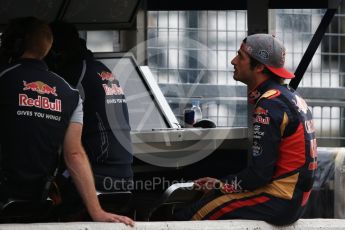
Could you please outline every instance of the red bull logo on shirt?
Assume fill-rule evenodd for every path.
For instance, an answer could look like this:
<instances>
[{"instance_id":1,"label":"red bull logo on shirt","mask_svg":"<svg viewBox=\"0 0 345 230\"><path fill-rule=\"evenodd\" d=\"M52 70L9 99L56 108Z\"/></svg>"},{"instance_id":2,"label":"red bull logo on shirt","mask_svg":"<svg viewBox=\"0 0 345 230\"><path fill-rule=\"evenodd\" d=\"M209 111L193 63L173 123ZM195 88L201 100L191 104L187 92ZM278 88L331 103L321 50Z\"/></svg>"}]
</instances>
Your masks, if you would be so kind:
<instances>
[{"instance_id":1,"label":"red bull logo on shirt","mask_svg":"<svg viewBox=\"0 0 345 230\"><path fill-rule=\"evenodd\" d=\"M102 81L111 81L115 80L115 76L111 73L110 72L102 71L102 72L97 74L101 77Z\"/></svg>"},{"instance_id":2,"label":"red bull logo on shirt","mask_svg":"<svg viewBox=\"0 0 345 230\"><path fill-rule=\"evenodd\" d=\"M48 97L43 96L39 96L36 98L31 98L26 94L19 94L19 106L23 106L34 107L38 108L52 111L61 112L62 110L61 100L57 99L53 102L50 101ZM40 94L51 94L55 96L57 96L56 89L56 87L52 87L41 81L36 81L28 83L25 81L23 81L24 88L22 89L25 91L32 90L30 91L36 92Z\"/></svg>"},{"instance_id":3,"label":"red bull logo on shirt","mask_svg":"<svg viewBox=\"0 0 345 230\"><path fill-rule=\"evenodd\" d=\"M109 96L114 95L124 95L124 93L121 87L119 87L115 84L111 84L111 86L109 86L105 84L103 84L103 88L105 92L105 94Z\"/></svg>"},{"instance_id":4,"label":"red bull logo on shirt","mask_svg":"<svg viewBox=\"0 0 345 230\"><path fill-rule=\"evenodd\" d=\"M295 98L295 100L293 100L295 104L298 108L298 111L301 112L301 111L305 114L307 114L308 109L308 105L306 104L305 100L300 97L296 95Z\"/></svg>"},{"instance_id":5,"label":"red bull logo on shirt","mask_svg":"<svg viewBox=\"0 0 345 230\"><path fill-rule=\"evenodd\" d=\"M267 115L268 114L268 110L265 109L261 107L257 107L254 112L254 114L259 115Z\"/></svg>"},{"instance_id":6,"label":"red bull logo on shirt","mask_svg":"<svg viewBox=\"0 0 345 230\"><path fill-rule=\"evenodd\" d=\"M61 100L57 99L56 98L54 102L50 102L48 97L40 96L39 95L36 99L28 97L26 94L19 94L19 105L22 106L34 107L38 108L53 111L60 112L62 111Z\"/></svg>"},{"instance_id":7,"label":"red bull logo on shirt","mask_svg":"<svg viewBox=\"0 0 345 230\"><path fill-rule=\"evenodd\" d=\"M55 96L57 96L56 91L56 87L51 87L43 82L41 81L37 81L28 83L25 81L23 81L24 86L23 90L25 91L30 90L36 92L40 94L51 94Z\"/></svg>"},{"instance_id":8,"label":"red bull logo on shirt","mask_svg":"<svg viewBox=\"0 0 345 230\"><path fill-rule=\"evenodd\" d=\"M315 126L313 120L307 120L306 122L305 120L305 124L306 132L309 133L314 133L315 131Z\"/></svg>"},{"instance_id":9,"label":"red bull logo on shirt","mask_svg":"<svg viewBox=\"0 0 345 230\"><path fill-rule=\"evenodd\" d=\"M254 121L252 122L257 123L258 123L266 125L270 124L270 117L264 117L260 115L258 115L254 117Z\"/></svg>"}]
</instances>

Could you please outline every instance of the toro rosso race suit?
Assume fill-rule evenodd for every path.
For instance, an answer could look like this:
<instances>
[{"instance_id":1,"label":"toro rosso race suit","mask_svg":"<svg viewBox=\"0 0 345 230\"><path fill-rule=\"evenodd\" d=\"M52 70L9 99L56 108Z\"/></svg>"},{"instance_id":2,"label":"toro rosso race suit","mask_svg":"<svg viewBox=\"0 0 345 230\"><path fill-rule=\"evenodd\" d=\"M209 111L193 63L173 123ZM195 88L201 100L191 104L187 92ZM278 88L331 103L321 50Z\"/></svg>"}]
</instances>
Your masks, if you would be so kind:
<instances>
[{"instance_id":1,"label":"toro rosso race suit","mask_svg":"<svg viewBox=\"0 0 345 230\"><path fill-rule=\"evenodd\" d=\"M27 199L40 199L44 190L45 185L56 169L59 155L58 152L63 142L66 130L70 122L78 122L82 123L82 111L81 102L78 91L72 88L61 78L55 74L50 72L43 61L32 59L20 59L20 60L1 72L0 75L0 104L1 108L0 119L1 184L0 188L1 198L5 199L9 197Z\"/></svg>"},{"instance_id":2,"label":"toro rosso race suit","mask_svg":"<svg viewBox=\"0 0 345 230\"><path fill-rule=\"evenodd\" d=\"M294 91L286 86L280 84L273 80L269 79L249 94L249 101L255 105L253 116L253 143L249 163L247 168L235 175L231 175L223 178L218 190L214 190L212 194L201 200L187 209L177 214L178 219L208 220L221 219L233 219L237 218L259 220L263 220L275 224L289 224L301 217L311 191L314 176L314 172L317 167L317 158L315 132L311 113L305 101Z\"/></svg>"}]
</instances>

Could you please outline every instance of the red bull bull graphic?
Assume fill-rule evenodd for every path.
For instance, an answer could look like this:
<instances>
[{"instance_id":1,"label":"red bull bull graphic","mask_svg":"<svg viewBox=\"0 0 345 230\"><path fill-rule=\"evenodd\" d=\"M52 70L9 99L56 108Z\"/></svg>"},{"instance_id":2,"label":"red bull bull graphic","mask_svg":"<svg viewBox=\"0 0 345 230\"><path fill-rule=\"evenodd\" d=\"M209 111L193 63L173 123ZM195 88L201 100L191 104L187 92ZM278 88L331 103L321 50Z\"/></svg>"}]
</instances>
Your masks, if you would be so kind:
<instances>
[{"instance_id":1,"label":"red bull bull graphic","mask_svg":"<svg viewBox=\"0 0 345 230\"><path fill-rule=\"evenodd\" d=\"M51 94L55 96L57 96L56 89L56 87L51 87L43 82L41 81L37 81L28 83L25 81L23 81L24 86L23 90L25 91L30 90L36 92L40 94Z\"/></svg>"},{"instance_id":2,"label":"red bull bull graphic","mask_svg":"<svg viewBox=\"0 0 345 230\"><path fill-rule=\"evenodd\" d=\"M267 115L268 114L268 110L264 109L261 107L257 107L254 112L254 114L259 115Z\"/></svg>"},{"instance_id":3,"label":"red bull bull graphic","mask_svg":"<svg viewBox=\"0 0 345 230\"><path fill-rule=\"evenodd\" d=\"M25 94L19 94L19 105L21 106L34 107L38 108L53 111L60 112L62 111L61 100L57 99L56 98L54 102L50 102L48 97L40 96L39 96L35 99L29 97Z\"/></svg>"},{"instance_id":4,"label":"red bull bull graphic","mask_svg":"<svg viewBox=\"0 0 345 230\"><path fill-rule=\"evenodd\" d=\"M102 72L97 74L101 77L102 81L114 81L115 79L115 77L111 72L103 71Z\"/></svg>"}]
</instances>

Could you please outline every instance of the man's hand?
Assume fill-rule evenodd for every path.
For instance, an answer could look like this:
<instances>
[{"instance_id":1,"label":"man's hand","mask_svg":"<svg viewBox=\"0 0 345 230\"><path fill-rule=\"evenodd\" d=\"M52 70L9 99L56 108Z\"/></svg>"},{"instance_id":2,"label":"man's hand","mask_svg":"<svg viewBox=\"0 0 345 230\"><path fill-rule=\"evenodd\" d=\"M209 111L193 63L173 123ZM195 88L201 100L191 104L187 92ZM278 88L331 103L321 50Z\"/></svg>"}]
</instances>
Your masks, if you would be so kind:
<instances>
[{"instance_id":1,"label":"man's hand","mask_svg":"<svg viewBox=\"0 0 345 230\"><path fill-rule=\"evenodd\" d=\"M123 223L132 226L135 224L130 218L106 212L101 208L99 201L96 195L95 185L93 179L91 168L89 163L88 158L81 144L82 125L78 123L71 122L69 126L65 135L64 146L64 156L66 165L75 185L79 192L90 215L94 221L107 222L114 222Z\"/></svg>"},{"instance_id":2,"label":"man's hand","mask_svg":"<svg viewBox=\"0 0 345 230\"><path fill-rule=\"evenodd\" d=\"M205 178L201 178L194 181L195 187L198 190L204 191L206 194L206 192L210 192L211 190L218 189L220 187L221 183L221 181L217 179L208 177L203 177Z\"/></svg>"},{"instance_id":3,"label":"man's hand","mask_svg":"<svg viewBox=\"0 0 345 230\"><path fill-rule=\"evenodd\" d=\"M134 226L134 222L131 218L124 216L106 212L102 209L95 213L92 213L91 215L92 219L97 222L110 222L123 223L132 227Z\"/></svg>"}]
</instances>

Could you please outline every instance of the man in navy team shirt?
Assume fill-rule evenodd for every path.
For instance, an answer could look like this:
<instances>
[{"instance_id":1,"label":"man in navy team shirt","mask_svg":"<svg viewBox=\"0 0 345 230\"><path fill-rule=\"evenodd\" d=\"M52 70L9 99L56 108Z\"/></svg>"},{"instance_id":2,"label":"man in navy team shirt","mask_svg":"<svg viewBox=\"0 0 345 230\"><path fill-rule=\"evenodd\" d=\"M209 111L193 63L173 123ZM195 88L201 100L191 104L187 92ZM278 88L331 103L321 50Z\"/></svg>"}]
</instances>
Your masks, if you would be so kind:
<instances>
[{"instance_id":1,"label":"man in navy team shirt","mask_svg":"<svg viewBox=\"0 0 345 230\"><path fill-rule=\"evenodd\" d=\"M81 142L81 137L83 125L83 114L81 101L77 90L73 89L59 76L47 70L48 68L42 60L46 55L51 47L53 39L49 26L44 22L32 17L12 19L7 28L3 33L1 37L0 58L3 65L9 65L0 72L0 136L1 176L0 197L3 202L10 198L34 200L42 199L45 185L57 166L59 148L62 144L65 162L69 171L91 217L94 221L121 222L133 226L133 221L127 217L105 212L100 206L96 194L95 187L89 163Z\"/></svg>"}]
</instances>

